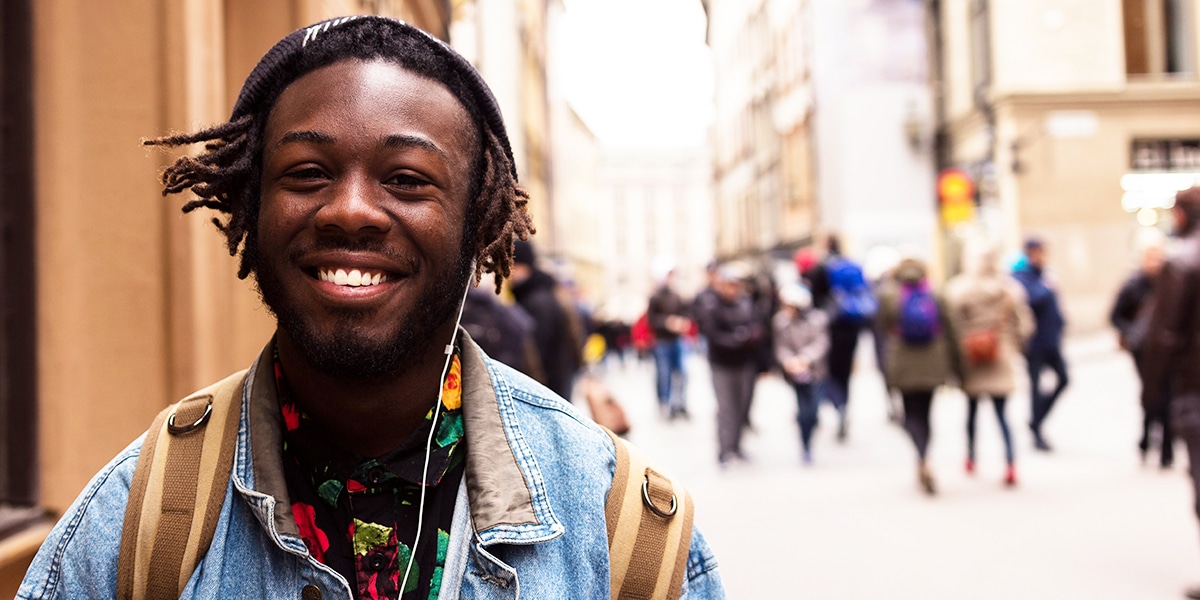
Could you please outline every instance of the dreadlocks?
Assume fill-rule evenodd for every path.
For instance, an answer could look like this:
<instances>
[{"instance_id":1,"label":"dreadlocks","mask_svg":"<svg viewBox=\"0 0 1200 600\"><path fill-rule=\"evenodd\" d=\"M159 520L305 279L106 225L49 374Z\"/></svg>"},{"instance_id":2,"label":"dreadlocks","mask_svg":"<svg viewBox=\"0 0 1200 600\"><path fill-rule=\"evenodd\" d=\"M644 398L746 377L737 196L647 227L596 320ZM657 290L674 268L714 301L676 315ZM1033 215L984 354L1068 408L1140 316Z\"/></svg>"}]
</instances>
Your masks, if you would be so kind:
<instances>
[{"instance_id":1,"label":"dreadlocks","mask_svg":"<svg viewBox=\"0 0 1200 600\"><path fill-rule=\"evenodd\" d=\"M228 215L224 220L214 217L213 222L224 235L231 256L240 255L238 278L244 278L257 269L257 240L263 136L269 114L280 93L303 74L344 59L385 60L445 85L473 118L478 141L464 229L465 252L476 260L475 283L485 271L496 274L496 291L511 271L514 241L527 239L535 231L528 210L528 193L519 186L506 133L495 100L475 70L464 59L437 40L408 25L390 19L367 17L331 21L294 32L270 50L246 80L229 122L196 132L166 136L142 141L147 146L179 147L203 142L204 151L195 156L181 156L162 172L163 196L190 190L197 197L183 205L184 214L203 207Z\"/></svg>"}]
</instances>

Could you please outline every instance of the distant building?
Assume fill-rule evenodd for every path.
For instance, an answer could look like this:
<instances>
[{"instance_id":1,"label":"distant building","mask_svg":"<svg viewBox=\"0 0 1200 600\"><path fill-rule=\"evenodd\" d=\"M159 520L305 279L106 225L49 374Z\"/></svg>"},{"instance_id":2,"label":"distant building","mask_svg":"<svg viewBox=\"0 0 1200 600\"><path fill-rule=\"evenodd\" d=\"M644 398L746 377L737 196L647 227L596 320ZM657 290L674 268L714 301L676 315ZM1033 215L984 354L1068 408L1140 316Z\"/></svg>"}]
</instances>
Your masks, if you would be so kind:
<instances>
[{"instance_id":1,"label":"distant building","mask_svg":"<svg viewBox=\"0 0 1200 600\"><path fill-rule=\"evenodd\" d=\"M937 230L933 189L932 106L927 79L924 10L919 0L783 0L768 2L708 0L709 40L716 67L716 115L712 138L718 226L717 243L719 255L782 259L828 232L839 232L848 251L860 254L874 245L920 246L932 254Z\"/></svg>"},{"instance_id":2,"label":"distant building","mask_svg":"<svg viewBox=\"0 0 1200 600\"><path fill-rule=\"evenodd\" d=\"M1131 250L1139 227L1159 227L1176 189L1200 182L1200 84L1197 72L1199 14L1195 0L929 0L932 41L937 48L944 165L963 168L978 180L980 211L971 229L985 231L1013 252L1026 234L1037 234L1048 240L1050 265L1058 282L1069 323L1076 330L1102 327L1113 296L1133 262Z\"/></svg>"},{"instance_id":3,"label":"distant building","mask_svg":"<svg viewBox=\"0 0 1200 600\"><path fill-rule=\"evenodd\" d=\"M655 271L674 266L676 273L675 281L681 294L689 297L705 285L704 267L714 255L714 221L711 187L711 159L704 148L678 150L610 151L604 155L600 173L602 195L598 198L591 226L600 231L612 232L601 237L598 246L606 266L601 297L596 298L610 313L631 320L644 311L649 297L653 291Z\"/></svg>"}]
</instances>

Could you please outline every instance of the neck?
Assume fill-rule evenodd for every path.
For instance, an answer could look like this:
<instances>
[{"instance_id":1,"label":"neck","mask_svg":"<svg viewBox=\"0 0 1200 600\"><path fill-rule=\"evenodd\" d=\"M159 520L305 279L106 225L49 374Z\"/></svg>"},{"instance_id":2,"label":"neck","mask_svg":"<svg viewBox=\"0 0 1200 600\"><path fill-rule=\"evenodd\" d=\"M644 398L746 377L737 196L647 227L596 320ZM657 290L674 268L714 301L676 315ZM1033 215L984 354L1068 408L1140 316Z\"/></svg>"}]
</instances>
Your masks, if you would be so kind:
<instances>
[{"instance_id":1,"label":"neck","mask_svg":"<svg viewBox=\"0 0 1200 600\"><path fill-rule=\"evenodd\" d=\"M425 417L436 402L442 383L441 376L446 357L444 350L451 337L453 326L453 321L441 329L429 344L414 354L414 359L398 372L377 378L357 379L329 375L314 368L282 330L277 330L276 341L280 364L289 385L289 391L300 409L331 437L331 441L345 450L367 457L379 456L398 446L417 428L425 422Z\"/></svg>"}]
</instances>

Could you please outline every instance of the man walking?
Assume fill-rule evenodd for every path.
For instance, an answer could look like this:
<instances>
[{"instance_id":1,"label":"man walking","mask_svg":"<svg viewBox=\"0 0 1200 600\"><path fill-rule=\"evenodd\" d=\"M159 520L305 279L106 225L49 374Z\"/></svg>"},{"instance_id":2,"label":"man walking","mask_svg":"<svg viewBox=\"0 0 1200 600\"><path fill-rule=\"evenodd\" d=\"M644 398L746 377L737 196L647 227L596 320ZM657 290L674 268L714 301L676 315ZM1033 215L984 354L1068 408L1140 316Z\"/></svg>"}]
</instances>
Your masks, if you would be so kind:
<instances>
[{"instance_id":1,"label":"man walking","mask_svg":"<svg viewBox=\"0 0 1200 600\"><path fill-rule=\"evenodd\" d=\"M617 463L612 439L567 403L519 373L488 358L457 326L462 297L483 271L494 273L498 282L511 272L513 240L533 233L497 103L477 72L448 46L405 23L378 17L340 18L294 32L272 48L249 76L227 124L150 141L157 146L201 145L201 154L182 156L164 172L165 192L197 194L183 209L210 208L226 215L219 227L277 321L277 331L245 376L235 375L238 394L207 396L236 434L225 471L206 461L170 475L141 505L131 497L139 455L157 458L166 432L137 440L99 473L62 518L35 558L17 596L22 599L141 597L149 577L165 587L145 596L195 598L431 598L445 597L610 598L610 576L604 501ZM126 562L122 528L137 530L155 493L163 497L161 527L181 507L164 500L190 481L228 482L198 514L211 543L186 547L179 539L159 539L145 560ZM691 598L723 597L714 560L702 537L693 530L679 595ZM167 422L172 436L186 436L209 416Z\"/></svg>"},{"instance_id":2,"label":"man walking","mask_svg":"<svg viewBox=\"0 0 1200 600\"><path fill-rule=\"evenodd\" d=\"M658 286L648 303L647 317L655 338L654 354L656 378L656 389L660 410L664 418L673 419L679 416L688 417L685 392L686 382L683 360L684 350L682 337L691 327L692 322L689 316L689 306L673 288L674 268L665 268Z\"/></svg>"},{"instance_id":3,"label":"man walking","mask_svg":"<svg viewBox=\"0 0 1200 600\"><path fill-rule=\"evenodd\" d=\"M1065 322L1059 306L1057 294L1045 277L1045 245L1039 238L1031 237L1025 241L1023 262L1015 269L1013 275L1024 287L1035 322L1035 330L1025 349L1025 357L1030 378L1031 420L1029 424L1037 451L1050 451L1051 447L1044 437L1042 429L1044 422L1057 400L1069 383L1067 368L1062 353L1062 338L1065 326ZM1049 367L1055 374L1057 382L1053 390L1048 393L1043 390L1040 384L1042 372Z\"/></svg>"},{"instance_id":4,"label":"man walking","mask_svg":"<svg viewBox=\"0 0 1200 600\"><path fill-rule=\"evenodd\" d=\"M518 240L515 245L511 281L513 295L516 301L534 320L534 340L547 387L564 398L571 400L574 379L582 364L582 351L584 339L582 323L572 304L565 299L566 292L552 275L537 267L534 245L528 241Z\"/></svg>"},{"instance_id":5,"label":"man walking","mask_svg":"<svg viewBox=\"0 0 1200 600\"><path fill-rule=\"evenodd\" d=\"M715 295L703 299L704 305L696 307L700 332L708 341L708 355L717 405L718 463L725 467L733 460L745 460L740 444L753 394L757 374L755 359L764 334L744 281L749 275L748 269L738 262L721 266L717 271L714 282Z\"/></svg>"},{"instance_id":6,"label":"man walking","mask_svg":"<svg viewBox=\"0 0 1200 600\"><path fill-rule=\"evenodd\" d=\"M814 267L810 276L812 292L816 306L823 308L830 317L829 336L831 343L828 361L829 376L824 389L840 415L837 436L838 441L845 441L847 434L847 418L851 375L853 370L855 354L862 331L872 323L878 309L878 303L873 291L866 281L860 266L843 255L839 239L831 235L827 241L827 255L821 263Z\"/></svg>"},{"instance_id":7,"label":"man walking","mask_svg":"<svg viewBox=\"0 0 1200 600\"><path fill-rule=\"evenodd\" d=\"M1200 285L1200 186L1177 192L1173 214L1180 243L1168 256L1157 279L1150 306L1150 320L1142 350L1143 386L1142 404L1149 415L1164 411L1164 398L1170 396L1171 423L1177 435L1184 440L1189 456L1189 466L1194 488L1194 509L1200 518L1200 367ZM1186 597L1200 600L1200 585L1186 590Z\"/></svg>"},{"instance_id":8,"label":"man walking","mask_svg":"<svg viewBox=\"0 0 1200 600\"><path fill-rule=\"evenodd\" d=\"M1131 354L1139 374L1145 372L1145 354L1143 349L1150 313L1148 309L1164 259L1163 250L1160 244L1155 243L1142 248L1139 269L1128 278L1119 291L1110 314L1110 321L1117 330L1120 346ZM1156 426L1161 430L1159 458L1161 467L1165 469L1173 465L1173 446L1174 438L1169 419L1169 393L1163 395L1160 410L1155 413L1144 411L1141 438L1138 445L1143 464L1152 445L1152 431Z\"/></svg>"}]
</instances>

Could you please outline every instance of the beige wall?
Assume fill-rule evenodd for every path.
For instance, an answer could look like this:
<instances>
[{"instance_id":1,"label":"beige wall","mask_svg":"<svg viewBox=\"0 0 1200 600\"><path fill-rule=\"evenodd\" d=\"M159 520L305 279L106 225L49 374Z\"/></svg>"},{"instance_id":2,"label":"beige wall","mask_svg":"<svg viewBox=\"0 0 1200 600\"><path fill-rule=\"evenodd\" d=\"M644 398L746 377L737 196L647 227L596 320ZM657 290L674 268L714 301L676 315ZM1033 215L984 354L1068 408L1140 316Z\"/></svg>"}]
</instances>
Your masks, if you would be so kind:
<instances>
[{"instance_id":1,"label":"beige wall","mask_svg":"<svg viewBox=\"0 0 1200 600\"><path fill-rule=\"evenodd\" d=\"M1074 330L1092 330L1106 327L1108 311L1118 288L1135 264L1133 249L1137 220L1121 208L1121 176L1129 171L1130 140L1145 137L1200 137L1200 114L1194 110L1200 95L1200 88L1189 94L1174 93L1157 94L1143 89L1114 95L1044 98L1016 97L998 107L999 131L1038 132L1025 138L1017 154L1023 169L1013 174L1007 151L997 163L1002 179L1009 178L1019 208L1015 220L1021 235L1036 233L1050 241L1049 261L1062 288L1064 309ZM1099 124L1094 134L1057 138L1045 132L1044 124L1048 116L1064 109L1093 112Z\"/></svg>"},{"instance_id":2,"label":"beige wall","mask_svg":"<svg viewBox=\"0 0 1200 600\"><path fill-rule=\"evenodd\" d=\"M989 3L993 44L993 92L998 95L1021 92L1101 90L1118 88L1124 84L1124 60L1121 0L1042 0L1030 1L994 0Z\"/></svg>"}]
</instances>

